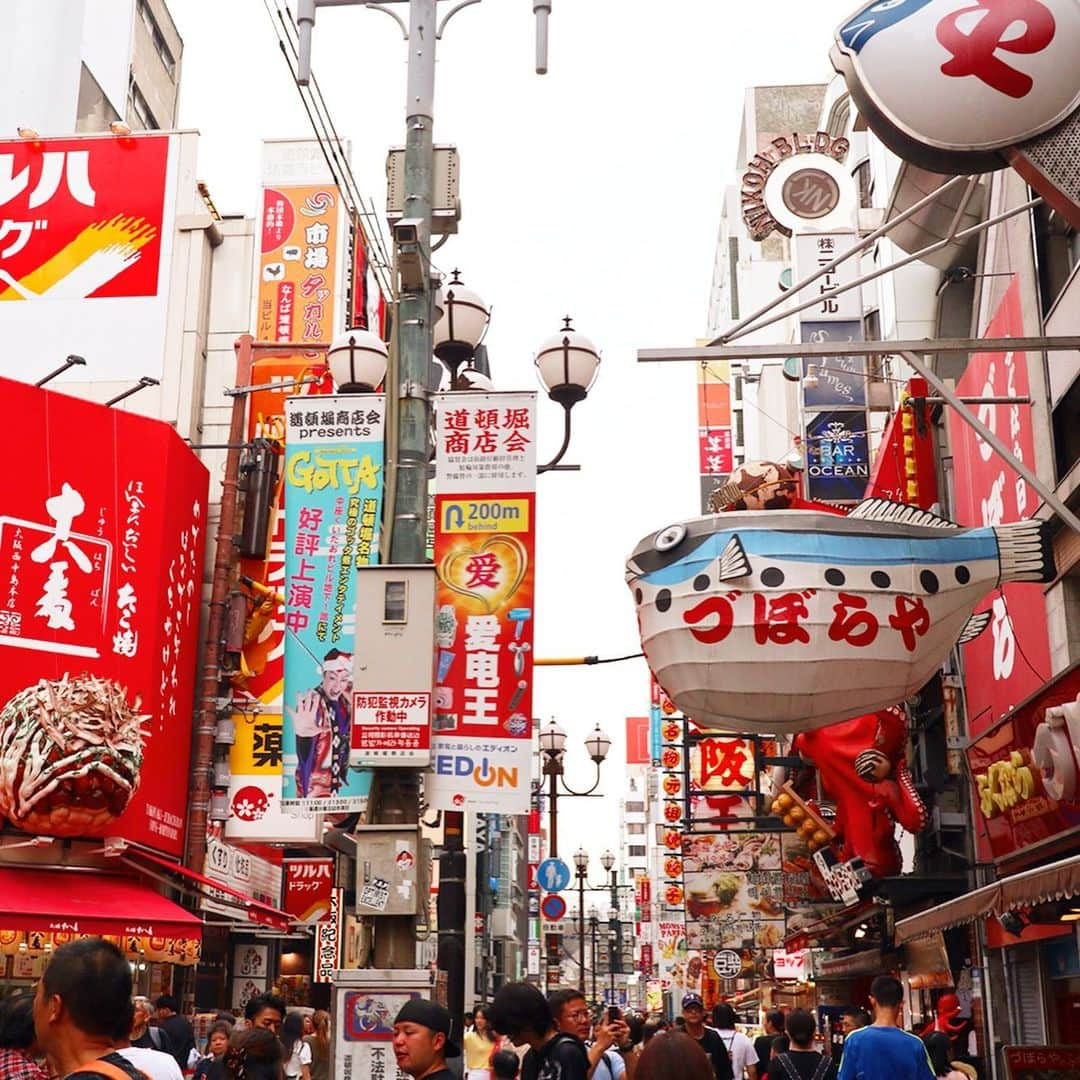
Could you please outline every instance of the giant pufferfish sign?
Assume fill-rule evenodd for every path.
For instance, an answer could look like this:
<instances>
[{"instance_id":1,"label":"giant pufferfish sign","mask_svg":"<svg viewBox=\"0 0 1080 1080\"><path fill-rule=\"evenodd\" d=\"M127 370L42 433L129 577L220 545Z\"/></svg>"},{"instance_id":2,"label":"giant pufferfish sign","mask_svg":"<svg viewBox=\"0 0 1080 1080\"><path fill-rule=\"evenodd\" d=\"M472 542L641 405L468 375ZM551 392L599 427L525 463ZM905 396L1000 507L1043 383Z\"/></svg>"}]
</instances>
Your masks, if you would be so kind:
<instances>
[{"instance_id":1,"label":"giant pufferfish sign","mask_svg":"<svg viewBox=\"0 0 1080 1080\"><path fill-rule=\"evenodd\" d=\"M1054 561L1045 523L1034 520L983 528L962 528L925 510L880 499L867 499L845 516L810 510L746 511L719 513L668 526L641 541L627 562L627 580L636 601L643 651L656 678L675 704L702 727L748 732L787 733L818 728L896 704L924 685L958 642L970 640L986 627L989 614L972 615L981 598L1000 584L1019 581L1048 582L1055 576Z\"/></svg>"}]
</instances>

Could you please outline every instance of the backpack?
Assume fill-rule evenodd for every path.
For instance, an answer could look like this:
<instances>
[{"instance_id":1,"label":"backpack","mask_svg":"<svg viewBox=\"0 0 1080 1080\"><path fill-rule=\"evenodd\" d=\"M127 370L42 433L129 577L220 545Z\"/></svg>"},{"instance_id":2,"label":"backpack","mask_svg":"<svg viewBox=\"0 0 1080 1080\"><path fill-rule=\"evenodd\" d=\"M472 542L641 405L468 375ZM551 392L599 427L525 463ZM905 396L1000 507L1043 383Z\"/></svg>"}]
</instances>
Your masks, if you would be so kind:
<instances>
[{"instance_id":1,"label":"backpack","mask_svg":"<svg viewBox=\"0 0 1080 1080\"><path fill-rule=\"evenodd\" d=\"M724 1049L724 1053L718 1056L718 1060L714 1059L714 1064L717 1080L735 1080L732 1049L735 1039L734 1033L728 1043L717 1030L716 1034Z\"/></svg>"},{"instance_id":2,"label":"backpack","mask_svg":"<svg viewBox=\"0 0 1080 1080\"><path fill-rule=\"evenodd\" d=\"M786 1052L779 1055L778 1059L790 1080L801 1080L800 1075L796 1069L790 1056ZM812 1075L811 1080L823 1080L829 1070L830 1060L823 1055L819 1055L819 1060Z\"/></svg>"}]
</instances>

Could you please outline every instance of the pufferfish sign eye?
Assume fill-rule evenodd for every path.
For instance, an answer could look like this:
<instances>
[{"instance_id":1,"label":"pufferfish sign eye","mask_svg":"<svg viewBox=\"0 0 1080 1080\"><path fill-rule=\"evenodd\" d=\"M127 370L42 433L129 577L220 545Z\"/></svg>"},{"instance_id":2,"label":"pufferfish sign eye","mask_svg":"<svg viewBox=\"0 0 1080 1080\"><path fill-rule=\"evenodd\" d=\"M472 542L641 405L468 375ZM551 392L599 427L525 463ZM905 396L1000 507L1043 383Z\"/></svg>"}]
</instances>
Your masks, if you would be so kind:
<instances>
[{"instance_id":1,"label":"pufferfish sign eye","mask_svg":"<svg viewBox=\"0 0 1080 1080\"><path fill-rule=\"evenodd\" d=\"M678 546L687 535L686 525L681 524L674 524L664 529L657 534L654 541L654 548L659 552L667 552Z\"/></svg>"}]
</instances>

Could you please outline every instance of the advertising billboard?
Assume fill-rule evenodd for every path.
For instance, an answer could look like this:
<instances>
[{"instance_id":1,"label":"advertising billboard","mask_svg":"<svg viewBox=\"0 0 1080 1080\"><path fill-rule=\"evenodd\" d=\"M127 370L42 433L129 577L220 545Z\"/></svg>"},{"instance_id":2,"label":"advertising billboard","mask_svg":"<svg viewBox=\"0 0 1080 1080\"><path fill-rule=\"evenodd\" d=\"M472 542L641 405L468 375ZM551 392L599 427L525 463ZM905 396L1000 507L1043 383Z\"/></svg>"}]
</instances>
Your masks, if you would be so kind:
<instances>
[{"instance_id":1,"label":"advertising billboard","mask_svg":"<svg viewBox=\"0 0 1080 1080\"><path fill-rule=\"evenodd\" d=\"M432 743L433 772L424 785L428 801L433 808L522 814L529 810L535 551L536 393L454 394L439 395L436 438L437 452L435 561L438 573L436 626L437 672Z\"/></svg>"},{"instance_id":2,"label":"advertising billboard","mask_svg":"<svg viewBox=\"0 0 1080 1080\"><path fill-rule=\"evenodd\" d=\"M1001 859L1062 838L1080 828L1080 665L1072 666L972 742L966 753L972 779L976 842L980 859Z\"/></svg>"},{"instance_id":3,"label":"advertising billboard","mask_svg":"<svg viewBox=\"0 0 1080 1080\"><path fill-rule=\"evenodd\" d=\"M284 621L285 625L282 807L303 812L338 813L364 809L371 781L368 771L351 767L353 658L356 622L356 568L377 562L377 536L382 512L385 400L382 395L352 394L311 399L295 398L286 401Z\"/></svg>"},{"instance_id":4,"label":"advertising billboard","mask_svg":"<svg viewBox=\"0 0 1080 1080\"><path fill-rule=\"evenodd\" d=\"M335 311L334 299L340 249L341 194L335 186L327 184L263 189L261 248L256 336L263 341L325 342L333 339Z\"/></svg>"},{"instance_id":5,"label":"advertising billboard","mask_svg":"<svg viewBox=\"0 0 1080 1080\"><path fill-rule=\"evenodd\" d=\"M1046 610L1041 586L1013 583L1002 587L979 605L975 613L991 612L989 629L962 648L969 733L976 736L1037 689L1051 670ZM955 473L954 518L961 525L994 526L1030 518L1041 501L1035 492L963 422L949 409L948 418ZM1026 353L974 353L956 387L957 395L979 397L1028 397L1030 390ZM977 414L1029 468L1036 468L1031 407L1017 404L980 404ZM987 336L1010 337L1024 335L1019 281L1012 282L985 332Z\"/></svg>"},{"instance_id":6,"label":"advertising billboard","mask_svg":"<svg viewBox=\"0 0 1080 1080\"><path fill-rule=\"evenodd\" d=\"M0 437L13 470L0 498L0 816L24 832L58 836L119 836L175 856L182 852L209 480L207 471L169 425L10 380L0 379L7 419Z\"/></svg>"},{"instance_id":7,"label":"advertising billboard","mask_svg":"<svg viewBox=\"0 0 1080 1080\"><path fill-rule=\"evenodd\" d=\"M240 573L254 584L247 621L240 670L233 678L233 716L235 740L230 752L230 815L225 827L227 840L258 841L316 840L319 834L317 819L286 814L281 807L283 757L284 613L285 550L284 483L280 477L270 516L266 557L241 559ZM254 363L250 382L258 388L249 395L247 439L263 438L283 443L285 438L284 402L292 395L307 401L331 388L330 380L298 387L291 384L324 368L321 357L264 357Z\"/></svg>"},{"instance_id":8,"label":"advertising billboard","mask_svg":"<svg viewBox=\"0 0 1080 1080\"><path fill-rule=\"evenodd\" d=\"M163 135L143 135L118 138L113 136L1 141L0 146L0 322L9 352L29 358L34 375L54 369L69 352L86 356L97 380L162 375L168 292L168 271L175 225L178 137Z\"/></svg>"},{"instance_id":9,"label":"advertising billboard","mask_svg":"<svg viewBox=\"0 0 1080 1080\"><path fill-rule=\"evenodd\" d=\"M722 484L733 471L733 443L730 374L730 365L727 360L700 364L697 377L699 465L702 514L710 512L709 497L714 489Z\"/></svg>"},{"instance_id":10,"label":"advertising billboard","mask_svg":"<svg viewBox=\"0 0 1080 1080\"><path fill-rule=\"evenodd\" d=\"M865 408L867 404L867 358L860 356L835 356L824 358L803 357L803 403L805 408ZM822 323L802 321L800 325L801 342L818 344L863 341L863 329L861 321L853 320L848 322ZM817 385L807 385L806 378L812 374L816 377Z\"/></svg>"},{"instance_id":11,"label":"advertising billboard","mask_svg":"<svg viewBox=\"0 0 1080 1080\"><path fill-rule=\"evenodd\" d=\"M807 491L810 499L825 501L857 501L863 497L870 475L870 459L866 411L831 410L809 413L806 417L806 461Z\"/></svg>"}]
</instances>

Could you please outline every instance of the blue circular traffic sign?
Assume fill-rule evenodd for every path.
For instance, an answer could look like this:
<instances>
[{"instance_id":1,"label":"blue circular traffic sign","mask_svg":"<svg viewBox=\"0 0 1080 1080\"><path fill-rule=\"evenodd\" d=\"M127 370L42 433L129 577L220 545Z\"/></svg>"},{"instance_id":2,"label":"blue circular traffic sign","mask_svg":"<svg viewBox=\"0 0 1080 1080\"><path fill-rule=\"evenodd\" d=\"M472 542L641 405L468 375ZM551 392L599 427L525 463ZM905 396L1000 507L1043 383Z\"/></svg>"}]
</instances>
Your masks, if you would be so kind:
<instances>
[{"instance_id":1,"label":"blue circular traffic sign","mask_svg":"<svg viewBox=\"0 0 1080 1080\"><path fill-rule=\"evenodd\" d=\"M550 893L560 892L570 884L571 873L567 864L558 858L549 858L540 863L536 875L539 886L544 890Z\"/></svg>"},{"instance_id":2,"label":"blue circular traffic sign","mask_svg":"<svg viewBox=\"0 0 1080 1080\"><path fill-rule=\"evenodd\" d=\"M554 922L562 919L566 913L567 907L566 902L558 894L549 894L543 900L541 904L541 911L545 919Z\"/></svg>"}]
</instances>

